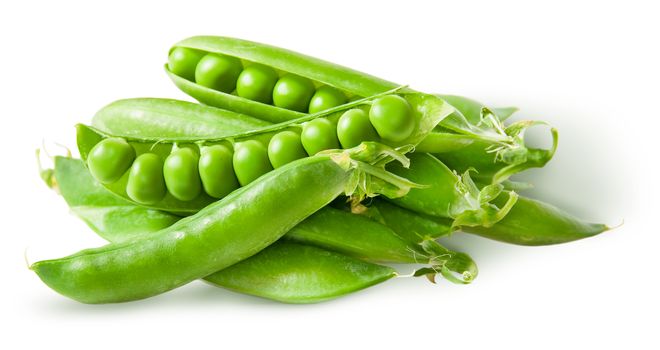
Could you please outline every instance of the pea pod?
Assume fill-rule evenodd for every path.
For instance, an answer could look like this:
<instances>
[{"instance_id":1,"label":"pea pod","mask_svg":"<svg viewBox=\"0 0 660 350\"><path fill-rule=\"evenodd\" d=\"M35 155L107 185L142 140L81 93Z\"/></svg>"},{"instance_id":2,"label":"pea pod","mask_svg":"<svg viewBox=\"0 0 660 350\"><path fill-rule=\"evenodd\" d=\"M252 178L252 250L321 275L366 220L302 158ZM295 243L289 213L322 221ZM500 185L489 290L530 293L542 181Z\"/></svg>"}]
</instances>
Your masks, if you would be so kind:
<instances>
[{"instance_id":1,"label":"pea pod","mask_svg":"<svg viewBox=\"0 0 660 350\"><path fill-rule=\"evenodd\" d=\"M368 287L393 277L397 274L389 267L372 264L322 249L293 243L275 243L256 255L204 278L212 284L250 294L290 303L308 303L332 299ZM181 218L168 213L137 206L116 196L94 181L87 171L82 161L70 158L56 157L54 175L59 191L71 209L97 233L105 239L116 243L152 234L175 223ZM297 226L302 226L308 219Z\"/></svg>"},{"instance_id":2,"label":"pea pod","mask_svg":"<svg viewBox=\"0 0 660 350\"><path fill-rule=\"evenodd\" d=\"M429 264L438 271L444 271L465 277L457 282L464 283L470 282L478 273L475 263L464 254L450 251L431 244L421 245L423 240L411 240L406 237L407 230L415 231L415 227L407 227L401 231L391 229L366 217L327 206L321 209L291 229L283 238L284 240L315 246L372 262L415 263ZM82 161L69 158L55 157L55 176L59 185L59 191L74 212L82 219L99 235L107 240L117 243L149 235L178 221L180 217L164 212L145 208L119 198L97 183L90 175ZM397 210L391 210L392 217L397 217ZM398 212L407 211L398 207Z\"/></svg>"},{"instance_id":3,"label":"pea pod","mask_svg":"<svg viewBox=\"0 0 660 350\"><path fill-rule=\"evenodd\" d=\"M287 242L277 242L252 257L206 277L205 280L215 285L239 292L288 303L313 303L328 300L372 286L397 276L396 271L392 268L363 261L316 247Z\"/></svg>"},{"instance_id":4,"label":"pea pod","mask_svg":"<svg viewBox=\"0 0 660 350\"><path fill-rule=\"evenodd\" d=\"M397 84L360 72L322 60L284 49L264 44L228 37L198 36L186 39L174 45L170 52L176 52L183 49L233 57L241 60L244 66L268 67L284 80L291 76L300 77L312 82L317 91L326 91L328 86L340 96L369 96L393 89ZM534 166L541 166L552 157L553 150L544 153L538 150L527 156L522 131L532 122L527 122L506 130L500 122L516 110L511 108L488 110L488 115L498 113L502 118L483 118L479 105L474 101L454 96L442 96L461 109L442 120L437 129L427 135L428 139L420 144L418 150L433 153L438 153L461 149L475 142L486 145L489 152L476 154L487 162L503 163L506 168L492 178L497 182L501 182L517 171ZM284 105L271 105L260 100L252 100L242 97L247 95L240 94L236 95L204 87L172 69L172 64L168 64L165 69L173 82L183 91L202 103L251 115L273 122L295 119L303 115L304 109L299 106L289 108ZM389 125L385 134L407 130L402 126ZM318 111L314 103L309 109L311 112ZM307 103L309 99L301 97L301 103ZM340 98L328 98L327 100L344 101ZM276 89L272 96L280 94ZM333 102L328 105L333 106L340 102ZM390 122L397 119L387 118ZM291 94L298 90L291 89Z\"/></svg>"},{"instance_id":5,"label":"pea pod","mask_svg":"<svg viewBox=\"0 0 660 350\"><path fill-rule=\"evenodd\" d=\"M440 161L428 153L414 153L409 156L411 160L410 168L403 168L393 164L388 168L396 174L407 177L426 186L425 188L413 189L406 195L399 198L391 199L396 204L419 213L439 217L454 219L453 226L457 227L468 226L482 226L489 227L503 218L515 203L518 195L511 192L508 200L500 208L490 203L502 192L503 188L500 184L489 185L480 190L471 179L469 172L459 175L450 169Z\"/></svg>"},{"instance_id":6,"label":"pea pod","mask_svg":"<svg viewBox=\"0 0 660 350\"><path fill-rule=\"evenodd\" d=\"M100 128L79 125L77 136L78 146L81 156L86 162L91 163L90 153L97 145L119 137L125 139L139 157L147 153L154 154L164 161L166 174L170 165L166 160L180 147L197 147L202 149L219 145L232 149L234 145L248 145L252 147L239 147L238 152L233 153L233 173L223 176L227 183L234 183L236 177L243 186L273 168L300 157L304 150L285 147L285 155L271 143L271 138L279 139L282 134L297 137L299 130L303 128L302 146L316 145L313 134L305 134L306 126L316 122L330 126L330 140L337 138L334 124L346 110L353 110L357 108L369 108L369 102L383 96L377 95L372 97L352 102L318 114L310 115L294 120L244 131L240 125L234 128L222 118L208 117L224 114L212 107L196 106L193 110L202 112L199 118L193 113L186 114L185 120L176 116L187 105L174 103L170 100L153 99L125 100L114 103L98 112L92 123ZM194 213L226 193L224 189L233 187L216 183L217 176L206 176L218 172L207 166L208 157L202 157L198 177L193 174L187 174L189 185L168 186L169 191L157 201L137 201L154 209L164 210L183 215ZM401 95L413 109L412 114L416 125L412 133L406 139L388 143L392 146L414 145L451 111L442 100L430 95L412 93ZM132 199L127 190L131 172L127 172L117 180L104 185L113 192L125 198ZM339 147L338 142L328 145L314 146L314 150L307 153L313 154L321 150ZM203 191L197 191L198 185L191 182L201 181ZM178 187L192 190L177 194ZM211 136L216 130L224 130L216 137ZM148 128L134 127L145 122ZM243 120L243 116L235 116L238 123ZM196 128L187 127L187 120ZM252 123L247 116L246 123ZM287 144L295 146L295 141ZM120 121L111 123L112 119ZM325 141L325 136L319 135Z\"/></svg>"},{"instance_id":7,"label":"pea pod","mask_svg":"<svg viewBox=\"0 0 660 350\"><path fill-rule=\"evenodd\" d=\"M413 184L385 172L382 167L383 156L392 159L393 150L364 144L357 148L301 159L279 168L193 215L147 237L82 251L64 258L35 262L31 267L44 282L58 292L81 302L92 303L118 302L140 299L164 292L220 270L253 255L277 240L295 225L330 202L341 193L354 194L359 196L374 195L374 190L391 195L403 195ZM354 186L351 182L352 174L365 172L375 179L374 185ZM266 226L259 219L264 212L274 213ZM369 167L365 160L375 163Z\"/></svg>"}]
</instances>

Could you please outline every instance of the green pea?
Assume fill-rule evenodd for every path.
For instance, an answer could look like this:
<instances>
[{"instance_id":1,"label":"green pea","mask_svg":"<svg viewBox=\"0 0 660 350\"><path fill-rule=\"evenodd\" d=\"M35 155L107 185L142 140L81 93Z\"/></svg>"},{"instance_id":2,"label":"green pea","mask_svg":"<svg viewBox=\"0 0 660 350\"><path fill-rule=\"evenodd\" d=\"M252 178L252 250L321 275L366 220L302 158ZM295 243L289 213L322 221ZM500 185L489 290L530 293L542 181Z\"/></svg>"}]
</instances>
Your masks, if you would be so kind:
<instances>
[{"instance_id":1,"label":"green pea","mask_svg":"<svg viewBox=\"0 0 660 350\"><path fill-rule=\"evenodd\" d=\"M315 91L315 87L311 80L303 77L292 74L287 74L280 78L275 85L273 92L273 101L275 106L301 112L306 112L308 109L309 103Z\"/></svg>"},{"instance_id":2,"label":"green pea","mask_svg":"<svg viewBox=\"0 0 660 350\"><path fill-rule=\"evenodd\" d=\"M197 84L216 90L227 93L231 93L235 89L237 80L242 70L242 66L241 62L238 58L217 54L209 53L202 58L198 64L195 71L195 80Z\"/></svg>"},{"instance_id":3,"label":"green pea","mask_svg":"<svg viewBox=\"0 0 660 350\"><path fill-rule=\"evenodd\" d=\"M233 165L236 176L241 186L244 186L250 183L269 171L273 170L268 158L268 153L266 148L261 142L254 140L249 140L236 144L233 159Z\"/></svg>"},{"instance_id":4,"label":"green pea","mask_svg":"<svg viewBox=\"0 0 660 350\"><path fill-rule=\"evenodd\" d=\"M327 85L319 88L315 93L310 102L309 107L309 113L316 113L347 103L347 98L345 94L337 89Z\"/></svg>"},{"instance_id":5,"label":"green pea","mask_svg":"<svg viewBox=\"0 0 660 350\"><path fill-rule=\"evenodd\" d=\"M379 135L385 140L396 142L403 141L411 135L415 126L411 105L403 98L396 95L389 95L380 98L374 101L369 112L369 119Z\"/></svg>"},{"instance_id":6,"label":"green pea","mask_svg":"<svg viewBox=\"0 0 660 350\"><path fill-rule=\"evenodd\" d=\"M163 175L163 161L158 155L151 153L144 153L137 157L132 166L130 171L126 189L127 196L138 203L147 205L156 203L162 199L166 193L166 188Z\"/></svg>"},{"instance_id":7,"label":"green pea","mask_svg":"<svg viewBox=\"0 0 660 350\"><path fill-rule=\"evenodd\" d=\"M95 145L89 153L87 163L91 174L96 180L104 184L112 183L118 180L130 167L135 157L135 150L124 139L118 138L107 138Z\"/></svg>"},{"instance_id":8,"label":"green pea","mask_svg":"<svg viewBox=\"0 0 660 350\"><path fill-rule=\"evenodd\" d=\"M222 198L236 189L240 186L234 172L232 161L232 152L226 147L222 145L214 145L201 148L201 155L199 161L199 172L205 192L209 195L216 198Z\"/></svg>"},{"instance_id":9,"label":"green pea","mask_svg":"<svg viewBox=\"0 0 660 350\"><path fill-rule=\"evenodd\" d=\"M165 161L163 171L165 183L168 190L175 198L184 201L188 201L197 197L201 192L201 183L198 170L198 155L191 148L180 148L172 152Z\"/></svg>"},{"instance_id":10,"label":"green pea","mask_svg":"<svg viewBox=\"0 0 660 350\"><path fill-rule=\"evenodd\" d=\"M323 118L318 118L304 124L301 139L303 145L306 151L309 155L313 155L321 151L329 149L339 149L339 142L337 138L336 129L335 125L327 119Z\"/></svg>"},{"instance_id":11,"label":"green pea","mask_svg":"<svg viewBox=\"0 0 660 350\"><path fill-rule=\"evenodd\" d=\"M276 71L270 67L258 64L250 65L242 71L238 78L236 89L238 96L263 103L272 104L273 90L278 79L278 75Z\"/></svg>"},{"instance_id":12,"label":"green pea","mask_svg":"<svg viewBox=\"0 0 660 350\"><path fill-rule=\"evenodd\" d=\"M284 131L277 134L271 138L268 148L268 154L270 161L274 168L278 168L293 161L307 156L307 155L302 145L300 136L296 133L292 131Z\"/></svg>"},{"instance_id":13,"label":"green pea","mask_svg":"<svg viewBox=\"0 0 660 350\"><path fill-rule=\"evenodd\" d=\"M352 148L364 141L378 141L378 134L370 122L366 112L360 109L352 109L343 113L341 117L339 118L337 128L337 136L343 148Z\"/></svg>"},{"instance_id":14,"label":"green pea","mask_svg":"<svg viewBox=\"0 0 660 350\"><path fill-rule=\"evenodd\" d=\"M168 70L178 76L179 76L191 81L195 81L195 70L200 60L204 57L205 53L201 51L184 47L175 47L170 53L168 59Z\"/></svg>"}]
</instances>

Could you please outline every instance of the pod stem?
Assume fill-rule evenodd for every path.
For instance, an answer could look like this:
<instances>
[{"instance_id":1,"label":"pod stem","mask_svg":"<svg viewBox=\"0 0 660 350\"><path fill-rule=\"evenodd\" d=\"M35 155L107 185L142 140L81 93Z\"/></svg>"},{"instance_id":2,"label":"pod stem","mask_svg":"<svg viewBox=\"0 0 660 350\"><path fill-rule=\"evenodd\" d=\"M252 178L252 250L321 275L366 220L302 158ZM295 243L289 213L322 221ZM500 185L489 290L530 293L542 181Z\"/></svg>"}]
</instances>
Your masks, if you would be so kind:
<instances>
[{"instance_id":1,"label":"pod stem","mask_svg":"<svg viewBox=\"0 0 660 350\"><path fill-rule=\"evenodd\" d=\"M460 252L451 251L432 239L428 239L421 243L422 249L430 256L429 260L430 266L418 269L414 272L413 276L425 276L433 283L435 283L435 276L439 273L446 279L453 283L460 284L469 284L478 276L478 269L476 264L470 256L464 253Z\"/></svg>"},{"instance_id":2,"label":"pod stem","mask_svg":"<svg viewBox=\"0 0 660 350\"><path fill-rule=\"evenodd\" d=\"M411 161L403 155L412 150L412 146L408 145L396 148L375 142L364 142L354 148L343 150L331 150L320 152L319 155L329 155L333 161L344 169L353 171L345 189L345 194L351 197L352 204L356 205L365 198L381 194L391 198L396 198L405 195L412 188L423 188L424 186L394 174L386 170L385 166L392 161L396 161L407 167Z\"/></svg>"}]
</instances>

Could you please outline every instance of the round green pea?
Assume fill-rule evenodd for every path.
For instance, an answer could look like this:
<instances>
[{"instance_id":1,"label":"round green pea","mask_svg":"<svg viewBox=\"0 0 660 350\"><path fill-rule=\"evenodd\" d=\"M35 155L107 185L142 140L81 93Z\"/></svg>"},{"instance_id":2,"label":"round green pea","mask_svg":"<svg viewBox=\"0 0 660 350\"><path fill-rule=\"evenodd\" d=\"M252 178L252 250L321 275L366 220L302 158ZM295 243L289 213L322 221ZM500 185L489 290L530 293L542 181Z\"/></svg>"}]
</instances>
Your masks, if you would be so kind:
<instances>
[{"instance_id":1,"label":"round green pea","mask_svg":"<svg viewBox=\"0 0 660 350\"><path fill-rule=\"evenodd\" d=\"M91 150L87 159L87 164L91 174L95 179L101 183L106 184L112 183L120 179L123 175L130 167L135 158L135 151L132 146L127 143L124 139L118 138L107 138L96 144Z\"/></svg>"},{"instance_id":2,"label":"round green pea","mask_svg":"<svg viewBox=\"0 0 660 350\"><path fill-rule=\"evenodd\" d=\"M352 148L364 141L378 141L378 134L372 125L366 112L361 109L350 109L342 114L338 121L337 128L337 136L343 148Z\"/></svg>"},{"instance_id":3,"label":"round green pea","mask_svg":"<svg viewBox=\"0 0 660 350\"><path fill-rule=\"evenodd\" d=\"M385 140L396 142L403 141L411 135L415 127L415 122L410 104L402 97L395 95L388 95L375 100L372 105L369 112L369 119L379 135Z\"/></svg>"},{"instance_id":4,"label":"round green pea","mask_svg":"<svg viewBox=\"0 0 660 350\"><path fill-rule=\"evenodd\" d=\"M200 85L216 90L227 93L231 93L235 89L237 80L242 70L242 66L241 61L237 58L213 53L209 53L202 58L197 65L195 72L195 82Z\"/></svg>"},{"instance_id":5,"label":"round green pea","mask_svg":"<svg viewBox=\"0 0 660 350\"><path fill-rule=\"evenodd\" d=\"M195 74L196 68L200 60L204 57L205 53L202 51L184 47L175 47L170 53L168 59L168 70L176 75L191 81L195 81Z\"/></svg>"},{"instance_id":6,"label":"round green pea","mask_svg":"<svg viewBox=\"0 0 660 350\"><path fill-rule=\"evenodd\" d=\"M250 65L242 71L238 78L236 89L238 96L262 103L270 104L272 101L274 87L278 79L278 74L273 68L258 64Z\"/></svg>"},{"instance_id":7,"label":"round green pea","mask_svg":"<svg viewBox=\"0 0 660 350\"><path fill-rule=\"evenodd\" d=\"M201 155L199 159L199 172L204 189L207 194L215 198L222 198L236 189L240 186L238 180L235 175L232 160L232 152L226 147L222 145L215 145L201 148Z\"/></svg>"},{"instance_id":8,"label":"round green pea","mask_svg":"<svg viewBox=\"0 0 660 350\"><path fill-rule=\"evenodd\" d=\"M300 136L296 133L292 131L283 131L273 136L270 141L268 147L268 155L271 163L274 168L278 168L295 160L306 157L307 155L302 145Z\"/></svg>"},{"instance_id":9,"label":"round green pea","mask_svg":"<svg viewBox=\"0 0 660 350\"><path fill-rule=\"evenodd\" d=\"M280 78L275 85L273 92L273 99L274 105L283 108L302 112L306 112L308 109L309 103L316 90L312 81L306 78L292 74L287 74Z\"/></svg>"},{"instance_id":10,"label":"round green pea","mask_svg":"<svg viewBox=\"0 0 660 350\"><path fill-rule=\"evenodd\" d=\"M317 89L315 93L311 99L309 106L309 113L316 113L347 103L347 98L345 94L337 89L333 87L325 85Z\"/></svg>"},{"instance_id":11,"label":"round green pea","mask_svg":"<svg viewBox=\"0 0 660 350\"><path fill-rule=\"evenodd\" d=\"M172 152L166 159L164 163L163 172L165 182L167 189L172 196L183 201L188 201L197 197L201 192L201 182L198 170L198 155L191 148L180 148Z\"/></svg>"},{"instance_id":12,"label":"round green pea","mask_svg":"<svg viewBox=\"0 0 660 350\"><path fill-rule=\"evenodd\" d=\"M233 165L236 176L241 186L245 186L269 171L273 170L273 169L268 158L268 153L266 148L261 142L254 140L249 140L236 144L233 157Z\"/></svg>"},{"instance_id":13,"label":"round green pea","mask_svg":"<svg viewBox=\"0 0 660 350\"><path fill-rule=\"evenodd\" d=\"M129 175L126 190L127 195L135 202L146 205L153 204L163 199L166 193L166 188L163 173L163 161L158 155L151 153L144 153L137 157L133 163Z\"/></svg>"},{"instance_id":14,"label":"round green pea","mask_svg":"<svg viewBox=\"0 0 660 350\"><path fill-rule=\"evenodd\" d=\"M339 149L339 143L336 132L336 127L330 120L323 118L318 118L304 124L301 136L301 140L304 148L309 155L313 155L321 151L329 149Z\"/></svg>"}]
</instances>

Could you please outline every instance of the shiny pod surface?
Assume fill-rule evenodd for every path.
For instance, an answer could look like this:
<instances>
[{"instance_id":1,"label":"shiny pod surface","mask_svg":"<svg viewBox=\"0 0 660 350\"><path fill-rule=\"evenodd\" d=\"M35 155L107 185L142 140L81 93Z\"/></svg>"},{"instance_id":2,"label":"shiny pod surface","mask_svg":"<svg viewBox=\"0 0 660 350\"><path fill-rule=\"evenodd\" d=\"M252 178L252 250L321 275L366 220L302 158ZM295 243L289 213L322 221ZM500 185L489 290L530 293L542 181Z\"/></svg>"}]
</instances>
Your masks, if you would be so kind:
<instances>
[{"instance_id":1,"label":"shiny pod surface","mask_svg":"<svg viewBox=\"0 0 660 350\"><path fill-rule=\"evenodd\" d=\"M145 238L82 251L65 258L35 262L31 267L45 283L58 292L73 299L87 303L101 303L127 301L144 298L164 292L227 267L255 254L279 238L299 222L326 205L344 190L350 174L327 156L318 156L299 160L277 170L205 208L198 213ZM268 225L264 225L259 219L264 212L273 213Z\"/></svg>"},{"instance_id":2,"label":"shiny pod surface","mask_svg":"<svg viewBox=\"0 0 660 350\"><path fill-rule=\"evenodd\" d=\"M288 303L313 303L331 299L372 286L396 276L396 272L393 268L370 263L315 247L286 242L278 242L249 259L238 263L207 277L208 282L239 292Z\"/></svg>"}]
</instances>

